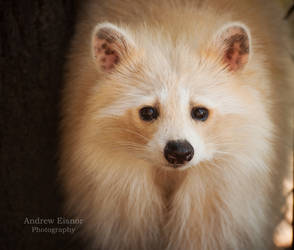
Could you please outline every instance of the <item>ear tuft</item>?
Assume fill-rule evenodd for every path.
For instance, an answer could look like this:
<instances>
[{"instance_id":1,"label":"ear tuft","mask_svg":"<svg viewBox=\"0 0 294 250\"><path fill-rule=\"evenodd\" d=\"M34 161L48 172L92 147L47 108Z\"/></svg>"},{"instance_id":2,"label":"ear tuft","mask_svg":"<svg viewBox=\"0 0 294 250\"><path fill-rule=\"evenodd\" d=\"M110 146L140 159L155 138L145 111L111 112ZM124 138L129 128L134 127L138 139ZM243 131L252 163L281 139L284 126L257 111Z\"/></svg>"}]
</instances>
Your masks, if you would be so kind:
<instances>
[{"instance_id":1,"label":"ear tuft","mask_svg":"<svg viewBox=\"0 0 294 250\"><path fill-rule=\"evenodd\" d=\"M108 72L115 68L128 53L129 53L133 46L133 42L131 38L126 34L126 32L114 25L109 23L104 23L97 25L94 31L92 43L92 52L96 63L102 71Z\"/></svg>"},{"instance_id":2,"label":"ear tuft","mask_svg":"<svg viewBox=\"0 0 294 250\"><path fill-rule=\"evenodd\" d=\"M223 61L226 65L230 71L237 71L242 68L247 64L249 58L250 48L250 43L249 32L245 26L238 24L232 24L223 28L222 28L217 37L217 43L221 46L222 52L222 57Z\"/></svg>"}]
</instances>

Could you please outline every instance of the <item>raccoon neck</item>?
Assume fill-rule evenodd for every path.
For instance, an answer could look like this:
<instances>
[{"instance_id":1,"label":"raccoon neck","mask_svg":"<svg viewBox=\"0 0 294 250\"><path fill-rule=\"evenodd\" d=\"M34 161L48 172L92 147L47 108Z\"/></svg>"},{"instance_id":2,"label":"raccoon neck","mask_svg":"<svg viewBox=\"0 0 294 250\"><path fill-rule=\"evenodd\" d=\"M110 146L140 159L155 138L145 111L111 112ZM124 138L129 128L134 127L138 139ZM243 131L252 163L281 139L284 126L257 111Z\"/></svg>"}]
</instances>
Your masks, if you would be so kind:
<instances>
[{"instance_id":1,"label":"raccoon neck","mask_svg":"<svg viewBox=\"0 0 294 250\"><path fill-rule=\"evenodd\" d=\"M154 182L157 187L159 190L162 196L163 201L165 204L167 208L168 208L173 196L173 195L178 189L187 175L187 171L173 171L157 168L154 171Z\"/></svg>"}]
</instances>

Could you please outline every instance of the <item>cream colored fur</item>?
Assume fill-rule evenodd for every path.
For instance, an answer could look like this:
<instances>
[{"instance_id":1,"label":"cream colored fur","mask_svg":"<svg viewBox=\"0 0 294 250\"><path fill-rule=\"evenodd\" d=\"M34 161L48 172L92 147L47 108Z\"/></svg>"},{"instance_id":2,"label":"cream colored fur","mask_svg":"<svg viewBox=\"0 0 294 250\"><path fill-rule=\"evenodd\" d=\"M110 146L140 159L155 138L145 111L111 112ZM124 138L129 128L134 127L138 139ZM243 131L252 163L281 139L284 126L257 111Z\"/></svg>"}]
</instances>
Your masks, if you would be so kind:
<instances>
[{"instance_id":1,"label":"cream colored fur","mask_svg":"<svg viewBox=\"0 0 294 250\"><path fill-rule=\"evenodd\" d=\"M287 173L288 159L292 136L290 125L293 109L293 65L290 59L287 28L282 19L282 14L271 1L195 0L151 0L99 1L91 0L86 3L81 11L67 65L66 83L63 95L63 109L60 177L67 198L66 209L72 215L84 219L83 232L92 249L123 250L211 250L248 249L252 250L273 249L272 237L274 228L280 217L280 208L284 201L282 195L282 181ZM111 23L134 43L135 51L132 57L118 65L120 72L104 73L99 70L92 56L92 37L96 24ZM234 72L225 71L220 59L217 35L222 28L233 23L239 23L245 26L250 36L250 58L244 69ZM172 139L188 139L195 149L194 159L181 171L168 168L162 152L166 141ZM159 102L161 113L160 119L152 125L145 124L138 119L138 107ZM189 115L191 103L205 105L213 112L207 122L200 124L192 120Z\"/></svg>"}]
</instances>

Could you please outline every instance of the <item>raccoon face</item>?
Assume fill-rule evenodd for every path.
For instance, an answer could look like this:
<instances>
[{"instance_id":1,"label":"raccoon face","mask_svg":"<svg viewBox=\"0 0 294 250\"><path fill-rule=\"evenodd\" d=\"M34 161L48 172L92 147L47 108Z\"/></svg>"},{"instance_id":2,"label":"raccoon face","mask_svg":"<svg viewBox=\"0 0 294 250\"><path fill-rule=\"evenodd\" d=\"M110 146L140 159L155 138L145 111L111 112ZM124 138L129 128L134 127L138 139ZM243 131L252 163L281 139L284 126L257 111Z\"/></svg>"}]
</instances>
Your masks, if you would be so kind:
<instances>
[{"instance_id":1,"label":"raccoon face","mask_svg":"<svg viewBox=\"0 0 294 250\"><path fill-rule=\"evenodd\" d=\"M175 167L175 168L184 164L187 162L191 161L194 155L194 149L192 145L186 140L169 140L164 148L164 155L167 161ZM145 121L152 121L157 119L159 115L159 112L156 107L146 106L148 107L144 107L139 111L141 119ZM206 108L202 107L194 107L191 111L191 116L194 120L203 121L207 120L209 112Z\"/></svg>"},{"instance_id":2,"label":"raccoon face","mask_svg":"<svg viewBox=\"0 0 294 250\"><path fill-rule=\"evenodd\" d=\"M142 120L143 123L154 123L158 123L156 131L148 142L147 147L149 150L149 154L154 156L153 161L155 161L161 166L169 168L185 169L189 167L197 165L201 161L211 158L209 148L206 147L204 138L207 128L211 122L210 119L210 111L203 102L194 103L194 97L192 96L189 88L182 88L181 84L172 87L170 86L157 95L158 108L156 112L156 118L149 121Z\"/></svg>"},{"instance_id":3,"label":"raccoon face","mask_svg":"<svg viewBox=\"0 0 294 250\"><path fill-rule=\"evenodd\" d=\"M167 46L159 41L155 47L152 40L150 44L139 40L135 41L128 33L113 25L108 23L98 25L94 32L92 45L93 49L93 59L102 76L102 80L95 93L93 103L100 103L95 108L95 115L98 128L94 136L99 137L102 150L112 150L114 155L122 155L130 159L140 159L152 165L168 168L185 169L205 161L210 161L214 159L217 152L225 152L224 148L240 131L236 131L236 123L240 122L240 114L244 105L232 86L232 82L236 82L234 74L242 69L247 62L249 53L249 36L243 26L234 25L223 28L216 35L214 45L220 56L206 57L207 61L201 64L206 56L191 56L191 51L184 46ZM146 52L149 48L153 50L152 54Z\"/></svg>"}]
</instances>

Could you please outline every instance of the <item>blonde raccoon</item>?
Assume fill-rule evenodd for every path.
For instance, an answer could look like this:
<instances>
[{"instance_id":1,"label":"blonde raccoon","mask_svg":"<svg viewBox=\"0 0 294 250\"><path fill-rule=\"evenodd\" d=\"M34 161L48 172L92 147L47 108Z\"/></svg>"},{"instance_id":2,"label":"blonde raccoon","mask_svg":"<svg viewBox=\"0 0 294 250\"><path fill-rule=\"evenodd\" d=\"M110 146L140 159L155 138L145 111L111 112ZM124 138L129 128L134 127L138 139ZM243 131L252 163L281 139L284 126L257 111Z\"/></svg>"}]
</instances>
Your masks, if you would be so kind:
<instances>
[{"instance_id":1,"label":"blonde raccoon","mask_svg":"<svg viewBox=\"0 0 294 250\"><path fill-rule=\"evenodd\" d=\"M231 249L273 249L272 236L274 228L280 217L280 206L284 203L281 191L283 179L287 172L291 139L290 123L292 114L293 84L293 65L289 54L288 33L280 12L271 1L251 1L215 0L211 1L183 0L165 0L93 1L86 3L81 13L68 61L65 88L63 94L63 109L60 175L67 199L66 206L69 213L85 220L83 231L94 249L198 250Z\"/></svg>"}]
</instances>

